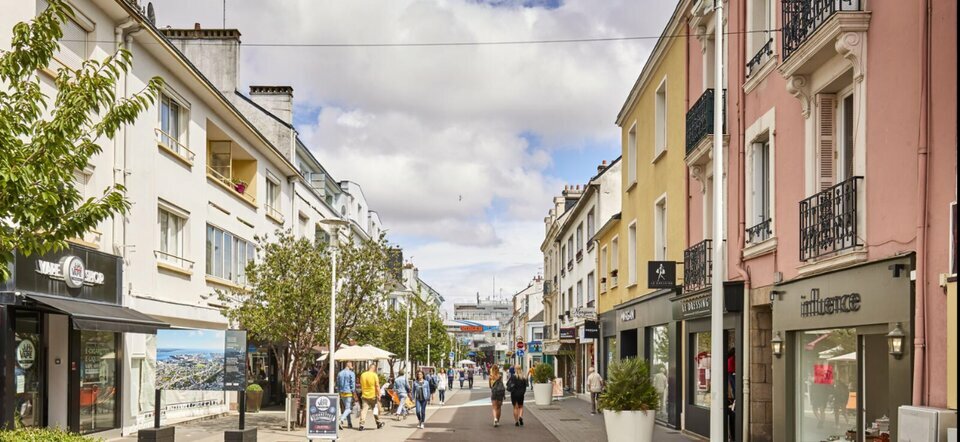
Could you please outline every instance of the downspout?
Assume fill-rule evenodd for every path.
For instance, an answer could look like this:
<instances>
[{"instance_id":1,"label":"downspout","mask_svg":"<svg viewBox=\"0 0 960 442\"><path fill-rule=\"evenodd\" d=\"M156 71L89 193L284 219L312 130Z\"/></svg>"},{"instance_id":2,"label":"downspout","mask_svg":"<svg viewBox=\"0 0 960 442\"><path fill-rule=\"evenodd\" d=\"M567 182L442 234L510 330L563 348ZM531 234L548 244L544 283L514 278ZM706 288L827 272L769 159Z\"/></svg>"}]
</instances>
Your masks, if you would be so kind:
<instances>
[{"instance_id":1,"label":"downspout","mask_svg":"<svg viewBox=\"0 0 960 442\"><path fill-rule=\"evenodd\" d=\"M929 116L928 112L929 102L930 50L929 28L930 0L924 0L921 4L920 19L920 66L921 72L919 133L917 170L918 174L917 211L917 249L915 286L916 302L914 340L914 370L912 394L912 405L925 405L929 402L927 354L925 350L926 332L926 277L927 195Z\"/></svg>"},{"instance_id":2,"label":"downspout","mask_svg":"<svg viewBox=\"0 0 960 442\"><path fill-rule=\"evenodd\" d=\"M749 373L751 348L754 344L750 341L751 313L751 281L749 272L745 267L743 252L745 245L745 152L746 140L742 137L745 133L745 93L742 86L746 81L744 65L738 64L737 87L738 105L737 120L738 133L737 140L739 144L737 165L738 187L738 229L737 233L738 241L738 249L737 272L744 282L744 303L747 307L742 319L743 323L741 360L737 367L741 376L741 388L742 440L749 440L750 404L750 394L751 390ZM746 34L739 34L739 53L743 56L739 60L745 59L746 53ZM746 25L746 8L743 3L738 3L741 8L739 16L741 27Z\"/></svg>"},{"instance_id":3,"label":"downspout","mask_svg":"<svg viewBox=\"0 0 960 442\"><path fill-rule=\"evenodd\" d=\"M690 102L689 96L690 88L689 80L690 58L690 20L689 15L686 15L685 22L685 31L686 37L684 65L684 77L686 81L684 95L684 111L688 113ZM690 192L691 186L689 167L687 167L687 173L685 173L685 206L686 210L685 223L685 247L690 246L690 215L689 217L691 196ZM687 270L684 266L684 276Z\"/></svg>"},{"instance_id":4,"label":"downspout","mask_svg":"<svg viewBox=\"0 0 960 442\"><path fill-rule=\"evenodd\" d=\"M126 176L127 124L121 124L118 129L119 133L114 137L113 174L113 184L126 186ZM126 242L125 215L113 218L111 233L111 241L114 253L124 258L126 254ZM131 18L115 27L115 52L125 48L129 48L129 39L131 34L139 29L139 24L135 19ZM122 98L128 97L128 72L117 80L123 84L116 84L116 95Z\"/></svg>"}]
</instances>

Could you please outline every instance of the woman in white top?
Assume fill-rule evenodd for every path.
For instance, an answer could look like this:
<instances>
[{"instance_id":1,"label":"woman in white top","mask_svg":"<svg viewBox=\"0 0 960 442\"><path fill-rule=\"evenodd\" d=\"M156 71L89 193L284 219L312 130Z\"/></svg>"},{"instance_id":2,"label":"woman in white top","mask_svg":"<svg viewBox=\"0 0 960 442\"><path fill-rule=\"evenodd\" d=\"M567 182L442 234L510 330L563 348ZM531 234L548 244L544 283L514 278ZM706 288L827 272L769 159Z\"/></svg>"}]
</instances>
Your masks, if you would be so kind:
<instances>
[{"instance_id":1,"label":"woman in white top","mask_svg":"<svg viewBox=\"0 0 960 442\"><path fill-rule=\"evenodd\" d=\"M440 404L443 405L445 401L445 391L448 385L447 376L437 376L437 387L439 398Z\"/></svg>"}]
</instances>

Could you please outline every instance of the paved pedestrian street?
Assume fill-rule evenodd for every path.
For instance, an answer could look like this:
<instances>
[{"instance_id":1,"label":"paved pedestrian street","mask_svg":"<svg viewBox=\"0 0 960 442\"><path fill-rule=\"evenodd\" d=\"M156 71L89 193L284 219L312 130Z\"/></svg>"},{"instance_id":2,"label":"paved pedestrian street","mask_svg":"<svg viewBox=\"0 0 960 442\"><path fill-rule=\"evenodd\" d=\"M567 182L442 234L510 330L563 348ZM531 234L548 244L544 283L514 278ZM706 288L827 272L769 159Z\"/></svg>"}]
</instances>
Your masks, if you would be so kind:
<instances>
[{"instance_id":1,"label":"paved pedestrian street","mask_svg":"<svg viewBox=\"0 0 960 442\"><path fill-rule=\"evenodd\" d=\"M538 406L534 404L532 392L528 392L525 405L524 426L516 427L513 420L512 407L508 402L503 405L500 427L494 427L488 389L476 384L475 389L451 390L444 406L435 403L427 407L427 420L424 429L418 429L414 412L399 422L391 415L385 416L383 429L366 429L362 431L346 428L341 433L340 441L359 442L415 441L459 441L522 440L526 442L574 442L601 441L606 439L602 415L590 415L590 403L576 397L567 397L548 406ZM223 431L238 427L238 414L233 413L219 418L192 421L176 425L176 441L181 442L211 442L223 440ZM282 408L247 414L247 427L258 427L258 441L270 442L305 441L304 429L286 432ZM682 435L677 431L658 426L653 439L658 442L687 441L694 440ZM108 439L108 442L125 442L138 440L135 434L125 437ZM359 425L355 413L354 426Z\"/></svg>"}]
</instances>

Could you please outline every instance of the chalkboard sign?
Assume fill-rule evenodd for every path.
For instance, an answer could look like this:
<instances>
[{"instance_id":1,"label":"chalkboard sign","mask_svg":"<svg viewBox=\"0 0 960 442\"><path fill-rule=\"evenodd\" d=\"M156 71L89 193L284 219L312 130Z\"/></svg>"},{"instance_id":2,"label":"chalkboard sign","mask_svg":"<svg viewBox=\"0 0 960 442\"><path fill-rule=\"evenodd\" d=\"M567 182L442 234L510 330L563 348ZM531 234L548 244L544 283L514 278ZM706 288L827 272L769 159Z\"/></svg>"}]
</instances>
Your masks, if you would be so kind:
<instances>
[{"instance_id":1,"label":"chalkboard sign","mask_svg":"<svg viewBox=\"0 0 960 442\"><path fill-rule=\"evenodd\" d=\"M225 330L225 336L224 359L224 389L228 391L245 391L246 385L246 331L240 330Z\"/></svg>"},{"instance_id":2,"label":"chalkboard sign","mask_svg":"<svg viewBox=\"0 0 960 442\"><path fill-rule=\"evenodd\" d=\"M306 435L308 440L319 439L327 439L334 440L338 439L338 394L316 393L307 393L307 431Z\"/></svg>"}]
</instances>

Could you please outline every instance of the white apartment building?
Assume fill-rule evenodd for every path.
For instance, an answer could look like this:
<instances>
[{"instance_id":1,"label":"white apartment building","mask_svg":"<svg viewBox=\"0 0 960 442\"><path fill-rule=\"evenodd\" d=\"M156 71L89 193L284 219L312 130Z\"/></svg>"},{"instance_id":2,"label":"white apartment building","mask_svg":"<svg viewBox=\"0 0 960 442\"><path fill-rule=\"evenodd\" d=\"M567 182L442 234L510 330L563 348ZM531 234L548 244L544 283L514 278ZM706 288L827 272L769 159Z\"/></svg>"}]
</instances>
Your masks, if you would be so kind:
<instances>
[{"instance_id":1,"label":"white apartment building","mask_svg":"<svg viewBox=\"0 0 960 442\"><path fill-rule=\"evenodd\" d=\"M602 222L620 211L620 162L618 158L609 165L605 162L598 167L598 172L586 186L567 186L562 197L556 198L557 205L546 219L548 237L553 244L544 243L545 255L545 267L555 272L555 290L546 302L548 313L547 322L552 323L557 334L546 348L544 353L556 356L557 375L563 379L565 385L583 394L588 368L596 366L599 337L587 330L599 331L596 322L596 281L598 277L595 244L591 240ZM562 207L563 211L559 216L555 215Z\"/></svg>"},{"instance_id":2,"label":"white apartment building","mask_svg":"<svg viewBox=\"0 0 960 442\"><path fill-rule=\"evenodd\" d=\"M298 138L292 124L292 88L254 86L247 97L237 91L239 32L235 30L160 30L147 20L142 10L125 0L70 0L77 16L64 25L65 36L50 68L38 73L45 94L55 96L53 78L58 67L77 67L85 58L103 59L123 46L133 54L133 67L116 85L119 98L141 90L153 75L166 80L162 97L134 123L123 127L113 140L103 140L102 150L75 179L87 197L95 197L110 184L123 184L133 205L126 215L105 221L57 256L17 257L14 265L25 275L63 259L87 264L85 278L76 289L54 275L40 274L48 293L36 287L17 287L25 278L2 284L17 296L15 305L0 305L0 334L5 352L25 344L39 349L38 363L17 365L17 383L8 375L0 385L0 423L13 422L15 404L29 403L32 414L24 421L27 425L58 427L110 437L115 433L127 434L152 424L156 350L155 331L158 327L228 329L216 291L241 288L245 285L244 265L255 256L255 238L272 234L277 229L290 229L303 238L329 240L318 221L331 218L349 218L354 238L377 236L383 231L378 215L370 210L357 183L334 180ZM163 392L164 420L226 412L236 395L223 392ZM0 19L0 48L9 47L13 24L30 20L47 5L45 0L6 2ZM17 406L17 414L29 408Z\"/></svg>"}]
</instances>

